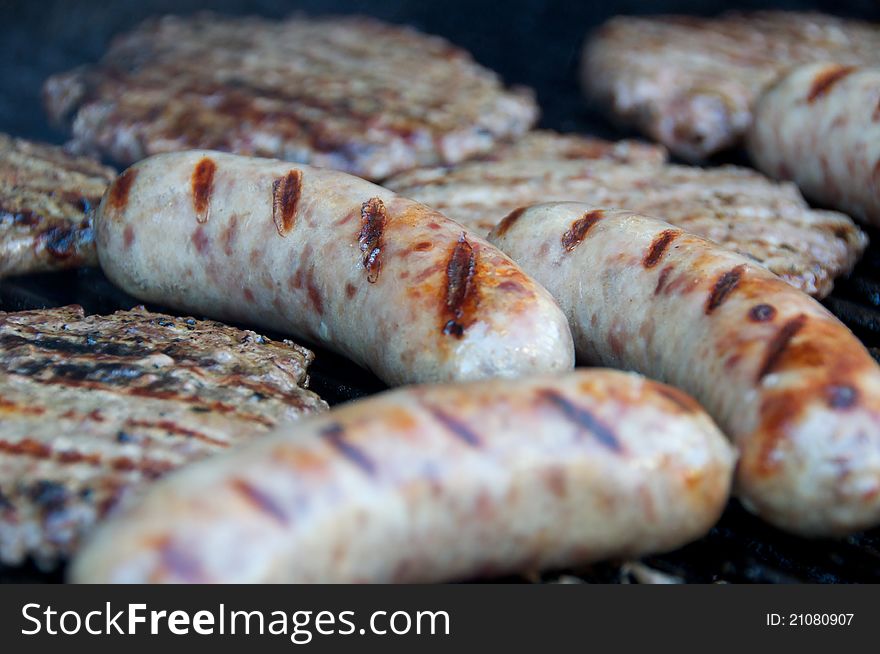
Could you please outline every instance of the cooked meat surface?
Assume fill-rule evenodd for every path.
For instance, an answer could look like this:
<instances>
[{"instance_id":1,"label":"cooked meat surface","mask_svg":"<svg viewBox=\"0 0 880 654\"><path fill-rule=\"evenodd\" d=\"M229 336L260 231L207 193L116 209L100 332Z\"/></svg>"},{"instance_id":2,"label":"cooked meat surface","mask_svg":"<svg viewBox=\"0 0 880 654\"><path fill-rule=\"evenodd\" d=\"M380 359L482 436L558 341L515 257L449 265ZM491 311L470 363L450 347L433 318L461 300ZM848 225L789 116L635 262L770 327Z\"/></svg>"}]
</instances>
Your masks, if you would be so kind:
<instances>
[{"instance_id":1,"label":"cooked meat surface","mask_svg":"<svg viewBox=\"0 0 880 654\"><path fill-rule=\"evenodd\" d=\"M395 177L385 183L396 192L429 205L474 230L486 233L512 211L531 204L559 201L577 201L599 206L624 208L663 219L690 232L712 240L763 265L799 289L821 298L831 291L835 277L848 273L867 246L867 238L849 217L839 213L811 209L793 184L775 182L749 169L727 166L708 169L646 161L625 164L601 160L557 158L551 157L543 159L498 158L494 161L468 162L455 167L418 169Z\"/></svg>"},{"instance_id":2,"label":"cooked meat surface","mask_svg":"<svg viewBox=\"0 0 880 654\"><path fill-rule=\"evenodd\" d=\"M339 169L374 180L413 166L452 163L489 150L497 140L518 136L535 122L538 110L529 90L506 91L495 74L476 64L468 53L440 38L360 17L291 18L279 21L256 18L226 18L206 13L187 18L169 17L154 19L115 39L100 63L54 76L45 83L44 96L50 116L58 122L70 122L77 151L99 152L127 165L150 154L192 148L207 148L277 158Z\"/></svg>"},{"instance_id":3,"label":"cooked meat surface","mask_svg":"<svg viewBox=\"0 0 880 654\"><path fill-rule=\"evenodd\" d=\"M69 155L58 147L16 139L0 132L0 277L97 264L92 226L89 210L98 204L107 186L116 174L113 170L87 158Z\"/></svg>"},{"instance_id":4,"label":"cooked meat surface","mask_svg":"<svg viewBox=\"0 0 880 654\"><path fill-rule=\"evenodd\" d=\"M482 159L496 161L567 160L598 159L627 163L641 162L658 164L667 161L667 151L663 146L630 139L612 141L596 137L573 133L561 133L550 130L532 130L513 142L502 144Z\"/></svg>"},{"instance_id":5,"label":"cooked meat surface","mask_svg":"<svg viewBox=\"0 0 880 654\"><path fill-rule=\"evenodd\" d=\"M880 367L851 331L821 305L744 258L665 223L627 211L606 210L578 203L553 203L532 207L500 223L489 239L507 252L555 296L569 319L581 363L634 370L692 393L739 449L735 488L745 507L780 528L811 537L841 535L880 525Z\"/></svg>"},{"instance_id":6,"label":"cooked meat surface","mask_svg":"<svg viewBox=\"0 0 880 654\"><path fill-rule=\"evenodd\" d=\"M582 81L586 94L617 119L636 126L684 158L699 159L738 143L751 123L753 106L763 90L794 65L819 61L830 61L842 64L880 65L880 30L877 25L815 13L776 12L730 13L712 18L687 16L617 17L605 24L587 41L582 64Z\"/></svg>"},{"instance_id":7,"label":"cooked meat surface","mask_svg":"<svg viewBox=\"0 0 880 654\"><path fill-rule=\"evenodd\" d=\"M498 576L517 571L577 567L603 559L635 556L674 549L706 533L727 503L735 455L713 422L688 395L633 374L596 369L547 376L407 387L346 404L314 418L282 428L252 444L196 465L152 487L143 500L105 523L73 563L68 579L88 583L426 583Z\"/></svg>"},{"instance_id":8,"label":"cooked meat surface","mask_svg":"<svg viewBox=\"0 0 880 654\"><path fill-rule=\"evenodd\" d=\"M795 68L761 96L756 106L754 123L746 138L746 147L755 166L773 178L793 180L807 197L822 205L839 209L859 220L875 227L880 227L880 68L864 68L828 63L816 63Z\"/></svg>"},{"instance_id":9,"label":"cooked meat surface","mask_svg":"<svg viewBox=\"0 0 880 654\"><path fill-rule=\"evenodd\" d=\"M134 165L114 181L96 213L96 241L102 270L113 283L139 299L230 322L242 322L320 344L369 370L388 385L460 381L497 377L513 378L571 370L575 361L569 325L553 298L497 248L435 210L346 173L285 162L198 150L156 155Z\"/></svg>"},{"instance_id":10,"label":"cooked meat surface","mask_svg":"<svg viewBox=\"0 0 880 654\"><path fill-rule=\"evenodd\" d=\"M85 316L80 306L0 314L0 563L18 565L30 555L43 569L50 569L69 556L102 517L126 498L139 494L152 481L177 467L257 437L279 423L324 410L327 404L306 388L312 353L296 344L273 342L257 334L217 323L152 313L142 307L105 316Z\"/></svg>"}]
</instances>

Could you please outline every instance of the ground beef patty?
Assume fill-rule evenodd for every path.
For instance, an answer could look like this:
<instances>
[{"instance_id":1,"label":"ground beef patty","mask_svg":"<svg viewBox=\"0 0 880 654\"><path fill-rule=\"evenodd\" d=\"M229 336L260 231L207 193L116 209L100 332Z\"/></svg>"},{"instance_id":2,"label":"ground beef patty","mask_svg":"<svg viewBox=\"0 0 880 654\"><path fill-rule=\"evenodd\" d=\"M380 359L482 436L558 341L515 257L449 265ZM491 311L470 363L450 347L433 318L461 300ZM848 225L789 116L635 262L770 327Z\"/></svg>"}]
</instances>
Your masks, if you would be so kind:
<instances>
[{"instance_id":1,"label":"ground beef patty","mask_svg":"<svg viewBox=\"0 0 880 654\"><path fill-rule=\"evenodd\" d=\"M752 110L762 91L794 65L819 61L831 61L843 64L880 65L880 30L877 25L815 13L772 11L747 13L730 13L712 18L689 16L615 17L592 35L585 46L582 67L582 81L586 94L618 120L633 125L687 159L696 160L738 143L752 122Z\"/></svg>"},{"instance_id":2,"label":"ground beef patty","mask_svg":"<svg viewBox=\"0 0 880 654\"><path fill-rule=\"evenodd\" d=\"M0 564L18 565L31 555L41 568L49 570L73 553L98 520L122 501L137 495L152 481L182 465L255 438L280 423L327 409L324 401L306 388L312 352L293 343L275 343L257 334L217 323L148 312L142 307L105 316L85 316L80 306L0 314Z\"/></svg>"},{"instance_id":3,"label":"ground beef patty","mask_svg":"<svg viewBox=\"0 0 880 654\"><path fill-rule=\"evenodd\" d=\"M45 100L52 119L72 124L73 146L79 151L100 152L126 165L155 153L192 148L205 148L288 160L338 169L374 180L413 166L453 163L488 150L500 139L515 137L527 130L537 118L537 107L529 90L506 91L495 74L476 64L469 54L444 40L406 28L358 17L294 18L279 21L256 18L229 18L203 13L191 18L167 17L147 21L133 31L116 38L101 62L49 78L45 86Z\"/></svg>"},{"instance_id":4,"label":"ground beef patty","mask_svg":"<svg viewBox=\"0 0 880 654\"><path fill-rule=\"evenodd\" d=\"M90 210L98 204L108 184L116 176L113 170L87 158L72 156L58 147L16 139L0 132L0 277L97 264Z\"/></svg>"},{"instance_id":5,"label":"ground beef patty","mask_svg":"<svg viewBox=\"0 0 880 654\"><path fill-rule=\"evenodd\" d=\"M543 151L545 155L522 158L514 147L507 156L502 152L492 160L468 162L451 168L427 168L406 172L387 180L385 185L401 195L423 202L478 232L486 233L513 211L531 204L560 201L576 201L598 206L623 208L656 217L750 257L798 288L820 298L831 292L834 278L849 272L867 246L867 238L849 217L839 213L811 209L792 183L777 183L749 169L729 166L708 169L662 163L662 159L629 145L629 161L568 156L564 148L545 146L523 150ZM599 152L621 151L608 145Z\"/></svg>"}]
</instances>

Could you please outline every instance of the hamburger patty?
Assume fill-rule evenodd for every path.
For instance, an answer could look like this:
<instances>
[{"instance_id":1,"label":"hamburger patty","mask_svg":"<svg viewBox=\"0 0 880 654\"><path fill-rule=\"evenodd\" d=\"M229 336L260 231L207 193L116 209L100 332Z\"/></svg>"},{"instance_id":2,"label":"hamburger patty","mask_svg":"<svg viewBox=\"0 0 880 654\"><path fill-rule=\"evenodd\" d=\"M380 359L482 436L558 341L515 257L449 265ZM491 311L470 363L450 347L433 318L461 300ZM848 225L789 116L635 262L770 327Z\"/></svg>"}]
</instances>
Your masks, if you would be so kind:
<instances>
[{"instance_id":1,"label":"hamburger patty","mask_svg":"<svg viewBox=\"0 0 880 654\"><path fill-rule=\"evenodd\" d=\"M178 467L255 438L281 422L325 410L327 404L307 388L307 370L314 354L291 342L275 343L257 334L217 323L152 313L141 307L104 316L85 316L80 306L0 314L0 563L17 566L30 556L47 571L69 556L102 517L121 502L139 493L151 482Z\"/></svg>"},{"instance_id":2,"label":"hamburger patty","mask_svg":"<svg viewBox=\"0 0 880 654\"><path fill-rule=\"evenodd\" d=\"M660 163L658 159L644 158L628 163L598 159L557 157L551 149L544 149L550 154L543 159L497 156L495 160L468 162L451 168L429 168L406 172L385 182L387 186L398 193L425 203L478 232L486 233L512 211L531 204L560 201L576 201L598 206L623 208L662 219L693 233L708 238L761 264L801 290L821 298L832 290L834 277L849 273L867 245L867 237L847 215L811 209L793 184L775 182L749 169L730 166L709 169Z\"/></svg>"},{"instance_id":3,"label":"hamburger patty","mask_svg":"<svg viewBox=\"0 0 880 654\"><path fill-rule=\"evenodd\" d=\"M90 210L98 204L108 184L116 176L113 170L87 158L71 156L58 147L16 139L0 132L0 277L97 264Z\"/></svg>"},{"instance_id":4,"label":"hamburger patty","mask_svg":"<svg viewBox=\"0 0 880 654\"><path fill-rule=\"evenodd\" d=\"M105 154L125 165L155 153L199 147L283 159L346 171L375 180L412 166L453 163L489 150L497 140L519 136L537 119L537 108L530 91L506 91L495 74L476 64L469 54L440 38L366 18L350 17L308 18L294 17L281 21L256 18L226 18L204 13L191 18L167 17L147 21L129 33L117 37L100 63L54 76L48 80L43 91L50 116L57 122L71 122L75 150Z\"/></svg>"},{"instance_id":5,"label":"hamburger patty","mask_svg":"<svg viewBox=\"0 0 880 654\"><path fill-rule=\"evenodd\" d=\"M786 71L799 64L824 61L846 64L880 65L880 29L873 24L815 13L771 11L747 13L730 13L712 18L686 16L616 17L601 27L586 43L582 65L582 84L587 95L620 121L632 124L685 158L696 160L739 143L752 121L752 110L760 94Z\"/></svg>"}]
</instances>

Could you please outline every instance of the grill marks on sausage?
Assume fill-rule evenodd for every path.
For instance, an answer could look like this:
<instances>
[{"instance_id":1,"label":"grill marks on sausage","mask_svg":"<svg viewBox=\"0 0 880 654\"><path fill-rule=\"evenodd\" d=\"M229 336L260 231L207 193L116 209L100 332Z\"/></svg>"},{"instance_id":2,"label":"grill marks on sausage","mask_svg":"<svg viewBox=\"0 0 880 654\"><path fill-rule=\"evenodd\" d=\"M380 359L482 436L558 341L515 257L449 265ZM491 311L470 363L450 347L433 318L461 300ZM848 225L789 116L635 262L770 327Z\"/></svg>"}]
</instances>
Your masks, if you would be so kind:
<instances>
[{"instance_id":1,"label":"grill marks on sausage","mask_svg":"<svg viewBox=\"0 0 880 654\"><path fill-rule=\"evenodd\" d=\"M825 393L828 406L833 409L844 410L852 407L858 402L859 394L856 388L848 384L832 384L825 389Z\"/></svg>"},{"instance_id":2,"label":"grill marks on sausage","mask_svg":"<svg viewBox=\"0 0 880 654\"><path fill-rule=\"evenodd\" d=\"M126 208L131 188L136 178L138 173L137 169L129 168L116 178L109 190L108 201L111 207L118 211L122 211Z\"/></svg>"},{"instance_id":3,"label":"grill marks on sausage","mask_svg":"<svg viewBox=\"0 0 880 654\"><path fill-rule=\"evenodd\" d=\"M653 387L656 392L664 397L681 409L684 413L696 413L702 410L701 406L690 396L676 388L662 384L657 384Z\"/></svg>"},{"instance_id":4,"label":"grill marks on sausage","mask_svg":"<svg viewBox=\"0 0 880 654\"><path fill-rule=\"evenodd\" d=\"M772 305L766 304L758 304L751 308L748 315L750 320L754 322L767 322L772 320L776 314L776 309Z\"/></svg>"},{"instance_id":5,"label":"grill marks on sausage","mask_svg":"<svg viewBox=\"0 0 880 654\"><path fill-rule=\"evenodd\" d=\"M315 282L313 269L310 267L305 276L305 282L307 294L311 303L318 315L324 315L323 298Z\"/></svg>"},{"instance_id":6,"label":"grill marks on sausage","mask_svg":"<svg viewBox=\"0 0 880 654\"><path fill-rule=\"evenodd\" d=\"M612 428L596 417L587 409L572 402L555 390L545 389L539 392L541 398L559 410L565 418L580 430L589 433L601 445L615 453L619 454L623 452L623 448Z\"/></svg>"},{"instance_id":7,"label":"grill marks on sausage","mask_svg":"<svg viewBox=\"0 0 880 654\"><path fill-rule=\"evenodd\" d=\"M199 254L205 254L209 247L210 241L205 231L203 224L199 224L191 236L191 240L196 249Z\"/></svg>"},{"instance_id":8,"label":"grill marks on sausage","mask_svg":"<svg viewBox=\"0 0 880 654\"><path fill-rule=\"evenodd\" d=\"M237 478L231 481L230 486L233 490L250 504L282 526L289 525L289 518L283 507L270 496L253 484L241 478Z\"/></svg>"},{"instance_id":9,"label":"grill marks on sausage","mask_svg":"<svg viewBox=\"0 0 880 654\"><path fill-rule=\"evenodd\" d=\"M166 536L160 539L156 544L155 548L158 552L163 566L175 577L191 583L196 583L202 580L204 576L197 558L192 556L182 548L174 543L170 537Z\"/></svg>"},{"instance_id":10,"label":"grill marks on sausage","mask_svg":"<svg viewBox=\"0 0 880 654\"><path fill-rule=\"evenodd\" d=\"M477 254L471 245L467 240L465 232L461 233L449 256L446 267L445 322L442 333L458 338L462 337L465 329L474 321L478 300L475 278L477 265Z\"/></svg>"},{"instance_id":11,"label":"grill marks on sausage","mask_svg":"<svg viewBox=\"0 0 880 654\"><path fill-rule=\"evenodd\" d=\"M673 270L673 266L667 264L661 271L658 277L657 283L654 290L654 295L658 295L664 288L669 276Z\"/></svg>"},{"instance_id":12,"label":"grill marks on sausage","mask_svg":"<svg viewBox=\"0 0 880 654\"><path fill-rule=\"evenodd\" d=\"M662 232L655 237L650 246L643 260L643 266L646 268L653 268L660 260L673 240L681 233L678 230L670 229Z\"/></svg>"},{"instance_id":13,"label":"grill marks on sausage","mask_svg":"<svg viewBox=\"0 0 880 654\"><path fill-rule=\"evenodd\" d=\"M495 234L499 237L504 235L518 220L526 210L529 207L520 207L510 212L498 225L495 230Z\"/></svg>"},{"instance_id":14,"label":"grill marks on sausage","mask_svg":"<svg viewBox=\"0 0 880 654\"><path fill-rule=\"evenodd\" d=\"M792 340L803 328L806 324L808 318L803 314L799 314L786 322L778 331L768 345L764 355L764 359L757 376L758 383L767 375L773 372Z\"/></svg>"},{"instance_id":15,"label":"grill marks on sausage","mask_svg":"<svg viewBox=\"0 0 880 654\"><path fill-rule=\"evenodd\" d=\"M237 236L239 216L238 214L232 214L229 218L228 222L222 233L221 240L224 253L230 258L233 254L233 244Z\"/></svg>"},{"instance_id":16,"label":"grill marks on sausage","mask_svg":"<svg viewBox=\"0 0 880 654\"><path fill-rule=\"evenodd\" d=\"M446 431L457 439L471 447L478 448L482 447L482 441L480 437L463 422L440 408L432 405L424 404L427 410L437 422L443 426Z\"/></svg>"},{"instance_id":17,"label":"grill marks on sausage","mask_svg":"<svg viewBox=\"0 0 880 654\"><path fill-rule=\"evenodd\" d=\"M379 278L382 263L381 258L384 232L387 222L387 209L380 198L374 197L363 203L361 210L361 228L358 238L359 246L363 256L363 265L367 273L367 279L369 283L376 283Z\"/></svg>"},{"instance_id":18,"label":"grill marks on sausage","mask_svg":"<svg viewBox=\"0 0 880 654\"><path fill-rule=\"evenodd\" d=\"M369 476L375 476L377 467L373 460L367 456L365 452L347 440L344 426L338 423L332 423L320 431L320 435L339 453L345 458Z\"/></svg>"},{"instance_id":19,"label":"grill marks on sausage","mask_svg":"<svg viewBox=\"0 0 880 654\"><path fill-rule=\"evenodd\" d=\"M812 84L807 97L807 102L812 103L829 92L835 84L855 71L857 67L851 66L839 66L826 69L817 75Z\"/></svg>"},{"instance_id":20,"label":"grill marks on sausage","mask_svg":"<svg viewBox=\"0 0 880 654\"><path fill-rule=\"evenodd\" d=\"M600 209L586 212L581 218L572 223L571 227L562 235L562 244L564 249L568 252L573 251L583 240L586 236L589 230L600 220L604 217L604 211Z\"/></svg>"},{"instance_id":21,"label":"grill marks on sausage","mask_svg":"<svg viewBox=\"0 0 880 654\"><path fill-rule=\"evenodd\" d=\"M216 163L208 157L204 157L196 165L192 174L191 183L193 206L196 213L196 218L199 223L203 223L207 222L209 218L210 202L214 187L214 178L217 167Z\"/></svg>"},{"instance_id":22,"label":"grill marks on sausage","mask_svg":"<svg viewBox=\"0 0 880 654\"><path fill-rule=\"evenodd\" d=\"M302 171L294 168L285 175L273 181L272 190L272 208L273 220L280 236L285 237L292 229L295 223L302 190Z\"/></svg>"},{"instance_id":23,"label":"grill marks on sausage","mask_svg":"<svg viewBox=\"0 0 880 654\"><path fill-rule=\"evenodd\" d=\"M705 307L705 313L710 314L723 304L726 300L735 290L738 286L742 278L746 268L745 264L740 264L732 269L723 273L717 278L708 298Z\"/></svg>"},{"instance_id":24,"label":"grill marks on sausage","mask_svg":"<svg viewBox=\"0 0 880 654\"><path fill-rule=\"evenodd\" d=\"M123 244L125 250L130 250L134 242L135 238L134 230L131 225L126 225L123 232Z\"/></svg>"}]
</instances>

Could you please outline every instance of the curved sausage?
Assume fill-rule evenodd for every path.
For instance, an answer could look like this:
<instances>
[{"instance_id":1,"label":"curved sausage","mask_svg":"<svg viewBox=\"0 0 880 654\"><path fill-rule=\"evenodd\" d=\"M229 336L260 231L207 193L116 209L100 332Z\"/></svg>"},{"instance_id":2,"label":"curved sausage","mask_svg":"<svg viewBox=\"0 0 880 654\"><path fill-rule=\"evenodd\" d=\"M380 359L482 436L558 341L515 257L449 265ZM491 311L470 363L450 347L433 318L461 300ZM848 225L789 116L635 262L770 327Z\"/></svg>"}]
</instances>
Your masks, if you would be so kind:
<instances>
[{"instance_id":1,"label":"curved sausage","mask_svg":"<svg viewBox=\"0 0 880 654\"><path fill-rule=\"evenodd\" d=\"M574 358L570 332L563 314L548 293L493 246L437 212L346 173L202 150L152 156L125 171L109 188L101 204L96 228L99 260L109 279L140 299L225 320L245 322L318 342L370 369L387 383L461 380L571 369Z\"/></svg>"},{"instance_id":2,"label":"curved sausage","mask_svg":"<svg viewBox=\"0 0 880 654\"><path fill-rule=\"evenodd\" d=\"M381 394L284 427L232 453L195 464L155 485L143 500L102 526L72 566L72 581L83 582L427 582L497 575L519 570L556 567L672 549L702 535L712 526L726 503L734 460L733 451L712 421L692 399L678 391L634 374L603 370L583 370L564 375L521 380L493 380L446 386L417 386Z\"/></svg>"},{"instance_id":3,"label":"curved sausage","mask_svg":"<svg viewBox=\"0 0 880 654\"><path fill-rule=\"evenodd\" d=\"M740 449L737 491L748 507L779 527L807 535L843 533L880 523L880 369L855 336L824 307L749 260L663 222L623 211L605 211L576 203L543 204L512 214L491 233L490 240L506 251L553 293L570 319L579 358L593 364L635 370L684 389L699 400Z\"/></svg>"},{"instance_id":4,"label":"curved sausage","mask_svg":"<svg viewBox=\"0 0 880 654\"><path fill-rule=\"evenodd\" d=\"M757 104L753 125L747 137L747 148L755 166L772 177L794 180L807 197L821 204L840 209L866 223L880 227L880 69L864 69L836 64L821 63L797 67L763 95Z\"/></svg>"}]
</instances>

